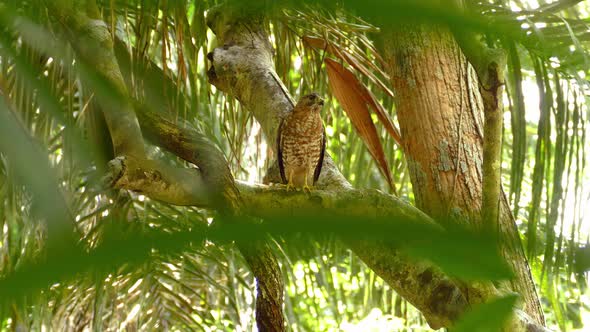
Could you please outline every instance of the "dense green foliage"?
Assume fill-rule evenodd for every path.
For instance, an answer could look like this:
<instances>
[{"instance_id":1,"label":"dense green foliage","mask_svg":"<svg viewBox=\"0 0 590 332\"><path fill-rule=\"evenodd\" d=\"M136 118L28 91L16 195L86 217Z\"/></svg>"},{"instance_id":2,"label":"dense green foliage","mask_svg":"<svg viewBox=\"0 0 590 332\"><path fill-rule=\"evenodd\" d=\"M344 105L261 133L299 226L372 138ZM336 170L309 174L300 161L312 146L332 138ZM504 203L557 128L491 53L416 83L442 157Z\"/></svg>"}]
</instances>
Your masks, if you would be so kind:
<instances>
[{"instance_id":1,"label":"dense green foliage","mask_svg":"<svg viewBox=\"0 0 590 332\"><path fill-rule=\"evenodd\" d=\"M86 69L73 59L73 53L51 12L39 1L0 1L0 274L1 278L0 330L34 329L148 330L252 330L254 325L254 281L242 257L228 240L204 231L216 216L211 210L162 204L139 194L103 189L98 181L113 150L93 92L81 77ZM327 146L338 167L354 186L391 191L340 105L331 96L323 60L328 54L301 41L303 36L319 37L353 53L372 74L357 73L359 78L396 121L392 96L377 82L388 82L372 42L379 26L402 17L463 25L484 33L490 41L508 50L503 161L503 176L550 327L566 330L590 325L587 283L589 227L590 174L586 166L588 122L590 5L568 1L538 6L516 0L473 5L473 16L429 6L429 2L387 4L394 14L382 18L384 1L348 1L329 9L286 2L267 10L278 75L295 98L315 90L328 98L323 115L329 140ZM97 1L102 17L116 39L117 57L133 98L146 101L182 126L198 128L223 149L236 179L261 183L272 153L258 125L239 103L219 92L207 82L207 53L216 47L214 36L206 27L206 12L216 1ZM293 331L340 330L428 330L423 317L330 234L316 241L298 234L303 246L289 245L290 235L278 233L272 247L281 264L286 286L285 316ZM461 264L479 257L449 257L454 250L464 252L490 249L461 232L449 232L437 248L413 248L415 255L428 258L456 276L483 278ZM376 125L399 196L412 203L412 190L403 153L383 126ZM75 220L75 244L84 251L54 256L43 241L68 218ZM485 252L477 252L490 266L483 279L496 280L506 276L503 266ZM150 145L150 157L178 165L186 163ZM500 315L515 299L508 297L481 308ZM475 311L459 327L467 331L483 317ZM435 236L432 230L407 227L407 236ZM256 232L229 229L225 235L256 236Z\"/></svg>"}]
</instances>

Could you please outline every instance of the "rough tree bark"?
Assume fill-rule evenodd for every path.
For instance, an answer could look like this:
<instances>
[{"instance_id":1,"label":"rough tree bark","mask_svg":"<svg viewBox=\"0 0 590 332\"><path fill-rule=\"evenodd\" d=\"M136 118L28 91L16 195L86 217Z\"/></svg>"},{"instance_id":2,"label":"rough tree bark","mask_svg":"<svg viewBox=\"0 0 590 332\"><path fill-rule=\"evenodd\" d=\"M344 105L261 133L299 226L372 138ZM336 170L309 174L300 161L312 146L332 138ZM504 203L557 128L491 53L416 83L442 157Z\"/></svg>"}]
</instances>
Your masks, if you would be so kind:
<instances>
[{"instance_id":1,"label":"rough tree bark","mask_svg":"<svg viewBox=\"0 0 590 332\"><path fill-rule=\"evenodd\" d=\"M383 35L384 52L388 61L392 85L396 96L396 106L404 143L404 150L408 163L417 205L420 209L436 219L453 221L479 227L481 223L483 164L483 105L477 78L467 62L449 30L439 26L416 25L398 27ZM499 197L499 231L502 237L502 247L503 255L516 273L516 278L511 282L512 289L522 296L524 309L538 325L544 325L544 318L527 262L510 209L503 193ZM496 84L493 92L482 91L487 99L485 103L496 109L492 104L501 85Z\"/></svg>"}]
</instances>

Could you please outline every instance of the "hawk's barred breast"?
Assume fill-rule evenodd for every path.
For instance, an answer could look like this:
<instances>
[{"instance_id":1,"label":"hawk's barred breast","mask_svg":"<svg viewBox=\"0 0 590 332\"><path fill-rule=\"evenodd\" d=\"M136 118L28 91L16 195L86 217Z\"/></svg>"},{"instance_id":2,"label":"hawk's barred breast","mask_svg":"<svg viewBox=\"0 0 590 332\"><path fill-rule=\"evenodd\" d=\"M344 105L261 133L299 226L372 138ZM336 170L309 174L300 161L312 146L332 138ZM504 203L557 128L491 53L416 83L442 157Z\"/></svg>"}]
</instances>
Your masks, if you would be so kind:
<instances>
[{"instance_id":1,"label":"hawk's barred breast","mask_svg":"<svg viewBox=\"0 0 590 332\"><path fill-rule=\"evenodd\" d=\"M291 181L293 186L298 187L310 186L317 181L321 170L325 146L324 130L321 118L319 113L323 104L323 100L316 94L312 94L303 97L291 113L288 114L281 123L277 139L278 147L279 167L281 171L281 176L284 183Z\"/></svg>"}]
</instances>

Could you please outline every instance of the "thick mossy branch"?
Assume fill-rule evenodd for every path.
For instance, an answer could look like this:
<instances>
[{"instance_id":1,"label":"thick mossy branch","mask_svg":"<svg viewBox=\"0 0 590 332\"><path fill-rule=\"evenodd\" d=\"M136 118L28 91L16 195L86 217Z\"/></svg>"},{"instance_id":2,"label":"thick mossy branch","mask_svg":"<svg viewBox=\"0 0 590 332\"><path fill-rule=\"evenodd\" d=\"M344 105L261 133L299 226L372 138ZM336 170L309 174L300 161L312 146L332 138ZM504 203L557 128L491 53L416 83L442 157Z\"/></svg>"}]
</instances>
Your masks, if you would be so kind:
<instances>
[{"instance_id":1,"label":"thick mossy branch","mask_svg":"<svg viewBox=\"0 0 590 332\"><path fill-rule=\"evenodd\" d=\"M104 186L122 188L144 194L151 198L176 205L191 206L196 205L206 207L213 207L214 205L206 186L198 169L182 168L173 167L157 161L119 156L112 160L108 164L108 171L102 180Z\"/></svg>"},{"instance_id":2,"label":"thick mossy branch","mask_svg":"<svg viewBox=\"0 0 590 332\"><path fill-rule=\"evenodd\" d=\"M238 181L237 184L243 199L245 211L251 215L266 219L270 218L291 217L319 217L323 216L331 218L339 216L343 217L380 218L395 220L407 220L415 223L440 227L429 217L411 205L396 197L374 189L345 189L336 191L328 190L315 190L309 193L294 191L286 191L284 186L253 185Z\"/></svg>"},{"instance_id":3,"label":"thick mossy branch","mask_svg":"<svg viewBox=\"0 0 590 332\"><path fill-rule=\"evenodd\" d=\"M229 168L228 162L223 153L209 138L194 129L180 128L170 121L149 110L143 105L136 103L136 108L142 131L147 139L193 164L199 166L193 176L199 177L204 189L209 193L202 203L212 202L211 206L216 206L228 204L230 209L237 212L241 209L240 194L234 183L234 179ZM188 178L186 182L192 182ZM203 205L196 203L195 205Z\"/></svg>"}]
</instances>

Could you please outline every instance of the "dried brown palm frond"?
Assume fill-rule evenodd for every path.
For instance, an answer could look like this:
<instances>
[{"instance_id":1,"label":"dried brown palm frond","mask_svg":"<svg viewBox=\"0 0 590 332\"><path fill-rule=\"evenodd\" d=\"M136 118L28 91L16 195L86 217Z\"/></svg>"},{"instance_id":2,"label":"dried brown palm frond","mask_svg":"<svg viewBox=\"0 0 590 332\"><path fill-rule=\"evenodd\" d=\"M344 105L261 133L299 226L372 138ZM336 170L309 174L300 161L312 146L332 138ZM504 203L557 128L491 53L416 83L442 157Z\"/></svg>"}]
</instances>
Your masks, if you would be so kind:
<instances>
[{"instance_id":1,"label":"dried brown palm frond","mask_svg":"<svg viewBox=\"0 0 590 332\"><path fill-rule=\"evenodd\" d=\"M362 138L374 159L376 160L381 171L386 178L389 185L395 193L395 188L392 182L389 166L385 157L383 149L369 111L369 107L374 108L374 98L369 92L356 78L353 74L337 62L327 57L325 61L331 89L332 92L347 114L360 137Z\"/></svg>"}]
</instances>

